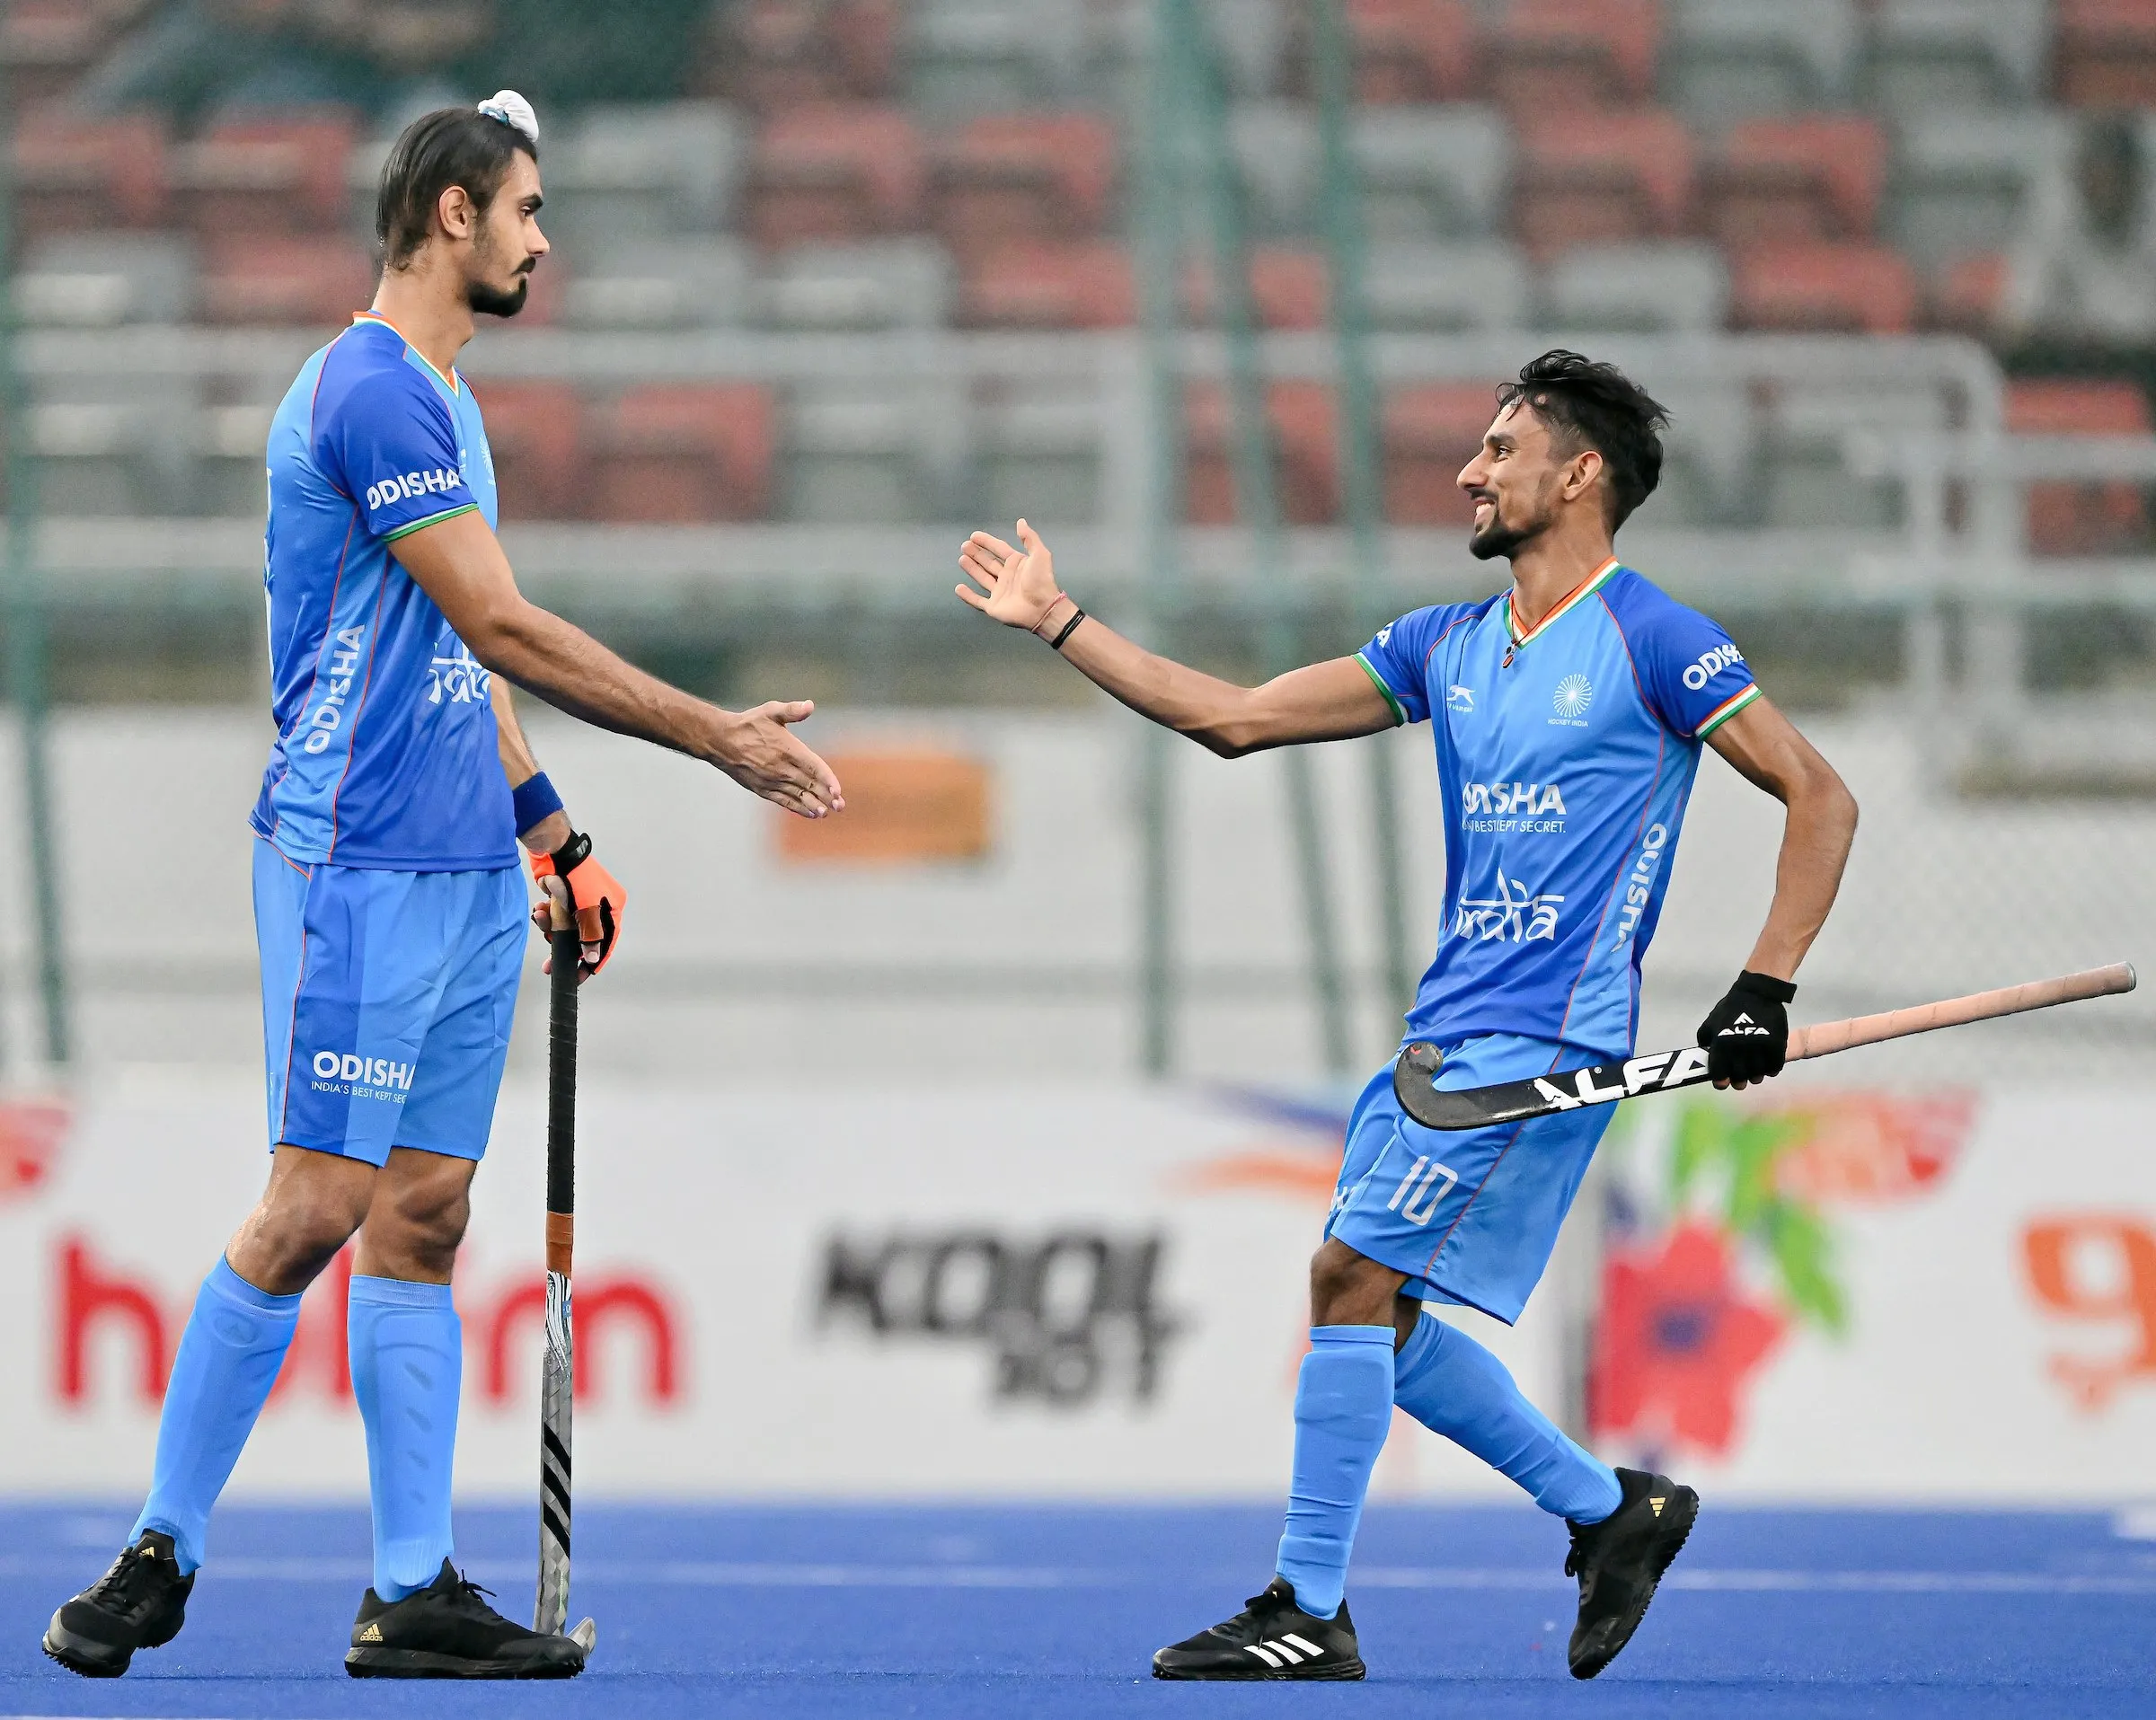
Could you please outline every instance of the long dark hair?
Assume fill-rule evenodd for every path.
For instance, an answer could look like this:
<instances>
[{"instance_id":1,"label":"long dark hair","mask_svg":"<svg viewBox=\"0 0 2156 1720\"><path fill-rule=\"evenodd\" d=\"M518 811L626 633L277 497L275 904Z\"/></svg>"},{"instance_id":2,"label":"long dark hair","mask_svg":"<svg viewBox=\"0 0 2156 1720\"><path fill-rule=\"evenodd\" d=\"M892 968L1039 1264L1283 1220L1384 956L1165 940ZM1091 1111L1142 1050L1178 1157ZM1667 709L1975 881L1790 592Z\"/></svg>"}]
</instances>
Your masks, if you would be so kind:
<instances>
[{"instance_id":1,"label":"long dark hair","mask_svg":"<svg viewBox=\"0 0 2156 1720\"><path fill-rule=\"evenodd\" d=\"M377 196L376 231L388 269L402 268L427 238L441 195L452 186L462 186L482 215L504 181L517 150L537 160L537 145L522 132L470 106L436 110L412 121L398 137L384 166Z\"/></svg>"}]
</instances>

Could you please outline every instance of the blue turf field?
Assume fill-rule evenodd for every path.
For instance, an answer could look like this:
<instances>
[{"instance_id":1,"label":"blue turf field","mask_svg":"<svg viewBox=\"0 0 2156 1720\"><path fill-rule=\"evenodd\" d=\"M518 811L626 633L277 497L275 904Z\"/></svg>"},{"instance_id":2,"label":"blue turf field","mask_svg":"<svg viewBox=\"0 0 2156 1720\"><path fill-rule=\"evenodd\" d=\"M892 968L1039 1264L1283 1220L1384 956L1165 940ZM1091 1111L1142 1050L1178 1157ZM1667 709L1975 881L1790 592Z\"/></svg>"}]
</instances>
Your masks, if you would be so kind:
<instances>
[{"instance_id":1,"label":"blue turf field","mask_svg":"<svg viewBox=\"0 0 2156 1720\"><path fill-rule=\"evenodd\" d=\"M1372 1508L1349 1587L1371 1681L1342 1687L1202 1687L1158 1685L1145 1675L1150 1650L1229 1612L1268 1577L1278 1513L1265 1507L585 1508L579 1515L574 1616L595 1613L601 1635L591 1671L570 1686L352 1683L339 1662L367 1568L365 1516L357 1511L223 1510L185 1633L122 1680L81 1681L46 1663L36 1642L51 1608L103 1568L128 1522L120 1510L0 1507L0 1720L17 1716L207 1716L294 1720L379 1715L935 1716L2156 1716L2156 1540L2133 1539L2104 1514L1797 1513L1716 1509L1712 1502L1631 1649L1595 1684L1575 1685L1562 1664L1570 1607L1559 1528L1529 1509ZM461 1512L462 1554L513 1616L529 1616L536 1536L527 1510Z\"/></svg>"}]
</instances>

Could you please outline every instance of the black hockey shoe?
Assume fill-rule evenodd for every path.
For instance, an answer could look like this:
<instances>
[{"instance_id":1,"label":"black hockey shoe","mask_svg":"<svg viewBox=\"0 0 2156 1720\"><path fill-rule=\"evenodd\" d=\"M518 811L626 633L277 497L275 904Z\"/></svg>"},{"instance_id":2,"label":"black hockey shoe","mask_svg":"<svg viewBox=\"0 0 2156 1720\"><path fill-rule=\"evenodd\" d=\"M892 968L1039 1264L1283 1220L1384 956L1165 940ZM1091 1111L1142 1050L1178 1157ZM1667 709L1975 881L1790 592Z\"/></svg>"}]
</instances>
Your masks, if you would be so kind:
<instances>
[{"instance_id":1,"label":"black hockey shoe","mask_svg":"<svg viewBox=\"0 0 2156 1720\"><path fill-rule=\"evenodd\" d=\"M1577 1623L1568 1645L1568 1665L1575 1679L1594 1679L1626 1646L1643 1618L1663 1574L1684 1544L1699 1513L1698 1494L1663 1477L1621 1468L1614 1470L1622 1489L1622 1501L1612 1516L1594 1525L1571 1524L1572 1545L1563 1569L1578 1579L1580 1596Z\"/></svg>"},{"instance_id":2,"label":"black hockey shoe","mask_svg":"<svg viewBox=\"0 0 2156 1720\"><path fill-rule=\"evenodd\" d=\"M1185 1641L1158 1651L1152 1661L1155 1679L1183 1680L1359 1680L1366 1675L1346 1602L1332 1619L1319 1619L1300 1610L1291 1583L1277 1575L1261 1594L1250 1600L1244 1611Z\"/></svg>"},{"instance_id":3,"label":"black hockey shoe","mask_svg":"<svg viewBox=\"0 0 2156 1720\"><path fill-rule=\"evenodd\" d=\"M414 1678L517 1679L574 1677L585 1668L586 1648L576 1637L534 1633L499 1615L481 1598L490 1592L462 1577L446 1558L433 1583L395 1602L384 1602L370 1586L363 1597L345 1660L347 1673L355 1678Z\"/></svg>"},{"instance_id":4,"label":"black hockey shoe","mask_svg":"<svg viewBox=\"0 0 2156 1720\"><path fill-rule=\"evenodd\" d=\"M137 1649L162 1647L177 1636L184 1621L185 1604L194 1583L194 1575L180 1574L171 1536L146 1530L96 1583L57 1610L41 1642L45 1654L75 1672L88 1677L118 1677L126 1671Z\"/></svg>"}]
</instances>

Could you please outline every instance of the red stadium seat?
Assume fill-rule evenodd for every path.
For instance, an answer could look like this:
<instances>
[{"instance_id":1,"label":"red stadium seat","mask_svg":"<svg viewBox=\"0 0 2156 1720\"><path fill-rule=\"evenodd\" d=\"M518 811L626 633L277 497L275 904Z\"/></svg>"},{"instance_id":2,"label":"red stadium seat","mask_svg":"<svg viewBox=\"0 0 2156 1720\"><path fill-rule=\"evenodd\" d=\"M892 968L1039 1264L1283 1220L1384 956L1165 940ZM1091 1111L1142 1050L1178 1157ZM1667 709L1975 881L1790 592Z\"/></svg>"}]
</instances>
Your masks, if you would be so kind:
<instances>
[{"instance_id":1,"label":"red stadium seat","mask_svg":"<svg viewBox=\"0 0 2156 1720\"><path fill-rule=\"evenodd\" d=\"M1250 286L1258 323L1261 328L1276 330L1312 330L1325 327L1330 314L1330 265L1322 252L1277 247L1257 247L1250 254ZM1185 303L1191 320L1198 324L1212 322L1215 313L1212 271L1208 267L1194 260L1184 280Z\"/></svg>"},{"instance_id":2,"label":"red stadium seat","mask_svg":"<svg viewBox=\"0 0 2156 1720\"><path fill-rule=\"evenodd\" d=\"M1492 96L1523 119L1648 100L1653 94L1661 31L1660 9L1656 0L1515 0L1502 12L1486 41L1484 85Z\"/></svg>"},{"instance_id":3,"label":"red stadium seat","mask_svg":"<svg viewBox=\"0 0 2156 1720\"><path fill-rule=\"evenodd\" d=\"M1528 250L1543 259L1574 244L1615 243L1676 234L1688 229L1694 199L1695 168L1692 138L1680 119L1665 110L1643 110L1545 115L1521 125L1522 157L1515 195L1516 234Z\"/></svg>"},{"instance_id":4,"label":"red stadium seat","mask_svg":"<svg viewBox=\"0 0 2156 1720\"><path fill-rule=\"evenodd\" d=\"M1112 240L1035 242L1000 246L974 260L963 281L960 316L969 327L1011 329L1100 329L1129 326L1137 320L1138 302L1133 263L1127 250Z\"/></svg>"},{"instance_id":5,"label":"red stadium seat","mask_svg":"<svg viewBox=\"0 0 2156 1720\"><path fill-rule=\"evenodd\" d=\"M1864 243L1838 243L1798 240L1760 243L1737 251L1733 260L1733 322L1739 327L1766 330L1852 331L1877 334L1904 333L1915 325L1918 295L1916 279L1906 260L1888 247Z\"/></svg>"},{"instance_id":6,"label":"red stadium seat","mask_svg":"<svg viewBox=\"0 0 2156 1720\"><path fill-rule=\"evenodd\" d=\"M728 9L727 25L716 39L716 50L694 77L692 94L729 96L767 113L808 103L880 99L892 93L903 16L900 0L753 0Z\"/></svg>"},{"instance_id":7,"label":"red stadium seat","mask_svg":"<svg viewBox=\"0 0 2156 1720\"><path fill-rule=\"evenodd\" d=\"M2149 525L2146 492L2130 481L2095 483L2032 482L2026 491L2028 542L2038 556L2087 556L2141 550L2146 545ZM2009 382L2005 404L2007 429L2016 434L2043 437L2149 435L2152 428L2148 398L2138 384L2118 379L2027 378Z\"/></svg>"},{"instance_id":8,"label":"red stadium seat","mask_svg":"<svg viewBox=\"0 0 2156 1720\"><path fill-rule=\"evenodd\" d=\"M1737 246L1777 239L1869 238L1875 232L1886 175L1888 148L1878 122L1863 116L1815 114L1743 121L1731 129L1707 175L1708 226L1724 245Z\"/></svg>"},{"instance_id":9,"label":"red stadium seat","mask_svg":"<svg viewBox=\"0 0 2156 1720\"><path fill-rule=\"evenodd\" d=\"M228 123L216 127L199 141L176 146L172 154L171 182L190 225L202 234L332 232L347 225L348 204L347 163L356 138L356 122L347 110L331 109Z\"/></svg>"},{"instance_id":10,"label":"red stadium seat","mask_svg":"<svg viewBox=\"0 0 2156 1720\"><path fill-rule=\"evenodd\" d=\"M1095 114L981 116L937 138L930 151L932 225L961 259L1014 240L1073 239L1094 236L1109 225L1116 176L1116 138L1108 119Z\"/></svg>"},{"instance_id":11,"label":"red stadium seat","mask_svg":"<svg viewBox=\"0 0 2156 1720\"><path fill-rule=\"evenodd\" d=\"M1337 517L1339 505L1337 415L1331 389L1322 383L1277 382L1267 388L1267 408L1273 442L1275 477L1282 518L1290 525L1324 525ZM1234 483L1231 419L1225 391L1217 384L1200 384L1188 390L1187 512L1193 525L1230 525L1248 518Z\"/></svg>"},{"instance_id":12,"label":"red stadium seat","mask_svg":"<svg viewBox=\"0 0 2156 1720\"><path fill-rule=\"evenodd\" d=\"M757 242L771 250L807 242L855 239L917 229L927 177L921 140L905 110L888 106L829 104L791 110L767 119L759 131L747 193L749 230Z\"/></svg>"},{"instance_id":13,"label":"red stadium seat","mask_svg":"<svg viewBox=\"0 0 2156 1720\"><path fill-rule=\"evenodd\" d=\"M96 60L124 16L117 8L85 4L85 0L13 0L0 19L0 94L7 111L19 114L61 96Z\"/></svg>"},{"instance_id":14,"label":"red stadium seat","mask_svg":"<svg viewBox=\"0 0 2156 1720\"><path fill-rule=\"evenodd\" d=\"M2054 59L2055 84L2061 100L2072 106L2096 109L2126 109L2156 106L2156 4L2150 0L2059 0Z\"/></svg>"},{"instance_id":15,"label":"red stadium seat","mask_svg":"<svg viewBox=\"0 0 2156 1720\"><path fill-rule=\"evenodd\" d=\"M689 523L760 518L767 513L773 489L776 407L769 388L752 384L646 385L628 390L593 424L593 516L625 522Z\"/></svg>"},{"instance_id":16,"label":"red stadium seat","mask_svg":"<svg viewBox=\"0 0 2156 1720\"><path fill-rule=\"evenodd\" d=\"M313 325L334 331L371 302L376 278L368 251L354 242L337 237L243 234L208 236L202 297L206 318L213 322Z\"/></svg>"},{"instance_id":17,"label":"red stadium seat","mask_svg":"<svg viewBox=\"0 0 2156 1720\"><path fill-rule=\"evenodd\" d=\"M575 519L587 513L588 463L585 443L583 402L573 385L554 381L506 380L474 384L473 393L483 415L503 519Z\"/></svg>"},{"instance_id":18,"label":"red stadium seat","mask_svg":"<svg viewBox=\"0 0 2156 1720\"><path fill-rule=\"evenodd\" d=\"M101 121L64 119L49 111L25 119L15 130L13 150L18 220L22 239L32 240L52 234L156 225L169 217L166 198L168 144L162 121L143 114Z\"/></svg>"},{"instance_id":19,"label":"red stadium seat","mask_svg":"<svg viewBox=\"0 0 2156 1720\"><path fill-rule=\"evenodd\" d=\"M1931 322L1938 327L1984 338L1994 332L2011 274L2010 259L2000 252L1969 253L1953 260L1934 287L1931 297Z\"/></svg>"},{"instance_id":20,"label":"red stadium seat","mask_svg":"<svg viewBox=\"0 0 2156 1720\"><path fill-rule=\"evenodd\" d=\"M1382 419L1384 499L1387 519L1399 525L1464 526L1471 522L1472 507L1456 482L1458 473L1473 456L1497 410L1493 386L1477 384L1445 384L1413 387L1389 393L1383 402Z\"/></svg>"},{"instance_id":21,"label":"red stadium seat","mask_svg":"<svg viewBox=\"0 0 2156 1720\"><path fill-rule=\"evenodd\" d=\"M1473 95L1477 25L1471 6L1463 0L1347 0L1347 22L1351 40L1356 99L1363 103L1425 103L1460 100ZM1307 27L1299 30L1290 89L1296 94L1314 94ZM1298 7L1298 23L1305 22Z\"/></svg>"}]
</instances>

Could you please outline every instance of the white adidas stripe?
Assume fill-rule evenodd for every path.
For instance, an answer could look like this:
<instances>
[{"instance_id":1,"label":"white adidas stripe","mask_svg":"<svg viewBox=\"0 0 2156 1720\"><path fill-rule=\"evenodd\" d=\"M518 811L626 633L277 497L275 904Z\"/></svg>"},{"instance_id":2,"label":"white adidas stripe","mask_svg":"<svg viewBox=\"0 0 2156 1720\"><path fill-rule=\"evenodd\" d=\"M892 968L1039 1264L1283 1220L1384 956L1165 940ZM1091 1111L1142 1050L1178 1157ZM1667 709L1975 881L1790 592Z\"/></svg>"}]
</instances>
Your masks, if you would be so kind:
<instances>
[{"instance_id":1,"label":"white adidas stripe","mask_svg":"<svg viewBox=\"0 0 2156 1720\"><path fill-rule=\"evenodd\" d=\"M1300 1649L1310 1658L1313 1659L1321 1657L1323 1651L1297 1635L1291 1633L1285 1636L1281 1640Z\"/></svg>"},{"instance_id":2,"label":"white adidas stripe","mask_svg":"<svg viewBox=\"0 0 2156 1720\"><path fill-rule=\"evenodd\" d=\"M1277 1670L1284 1663L1290 1666L1301 1664L1305 1659L1313 1661L1322 1656L1323 1650L1301 1636L1291 1633L1280 1638L1259 1644L1245 1645L1245 1650Z\"/></svg>"},{"instance_id":3,"label":"white adidas stripe","mask_svg":"<svg viewBox=\"0 0 2156 1720\"><path fill-rule=\"evenodd\" d=\"M1264 1663L1277 1670L1281 1666L1282 1661L1264 1645L1246 1645L1246 1651L1259 1658Z\"/></svg>"}]
</instances>

